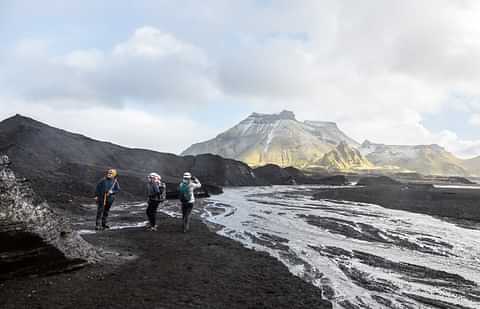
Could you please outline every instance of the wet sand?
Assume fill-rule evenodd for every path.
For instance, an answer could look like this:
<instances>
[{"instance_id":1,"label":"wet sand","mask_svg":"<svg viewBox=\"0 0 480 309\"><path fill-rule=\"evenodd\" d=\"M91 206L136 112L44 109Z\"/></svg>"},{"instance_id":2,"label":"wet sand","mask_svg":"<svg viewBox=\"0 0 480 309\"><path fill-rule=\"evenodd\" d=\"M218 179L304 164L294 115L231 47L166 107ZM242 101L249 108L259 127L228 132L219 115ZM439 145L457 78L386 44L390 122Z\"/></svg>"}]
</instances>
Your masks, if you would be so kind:
<instances>
[{"instance_id":1,"label":"wet sand","mask_svg":"<svg viewBox=\"0 0 480 309\"><path fill-rule=\"evenodd\" d=\"M34 278L20 278L0 283L0 308L179 308L331 308L331 303L322 299L322 291L310 284L292 275L284 265L266 254L247 249L238 243L215 234L199 221L195 220L189 233L181 233L181 220L162 216L159 221L159 230L155 232L147 231L143 228L130 228L83 235L87 241L105 250L105 259L101 262L72 272Z\"/></svg>"}]
</instances>

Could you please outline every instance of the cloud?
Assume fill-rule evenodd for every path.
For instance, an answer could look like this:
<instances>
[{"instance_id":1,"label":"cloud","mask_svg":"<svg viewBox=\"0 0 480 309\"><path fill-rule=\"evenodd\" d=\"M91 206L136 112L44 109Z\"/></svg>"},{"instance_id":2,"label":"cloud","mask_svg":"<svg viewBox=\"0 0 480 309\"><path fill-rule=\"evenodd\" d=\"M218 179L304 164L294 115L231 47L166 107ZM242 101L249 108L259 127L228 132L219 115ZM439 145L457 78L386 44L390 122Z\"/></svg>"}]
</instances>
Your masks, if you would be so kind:
<instances>
[{"instance_id":1,"label":"cloud","mask_svg":"<svg viewBox=\"0 0 480 309\"><path fill-rule=\"evenodd\" d=\"M12 98L0 97L0 121L17 113L28 116L53 126L101 140L111 142L129 147L150 149L164 152L179 153L199 139L207 139L216 132L193 121L187 117L177 114L155 113L134 108L128 108L120 109L108 106L89 106L82 109L59 109L47 104L36 104L33 110L30 102L20 101ZM14 110L8 106L15 106Z\"/></svg>"},{"instance_id":2,"label":"cloud","mask_svg":"<svg viewBox=\"0 0 480 309\"><path fill-rule=\"evenodd\" d=\"M152 27L143 27L136 30L130 38L113 46L111 50L104 51L96 49L74 50L65 54L56 55L49 47L48 43L36 40L25 40L19 43L10 58L6 59L3 64L6 68L4 72L8 89L21 97L34 101L82 100L85 105L105 104L115 106L121 106L129 102L152 104L191 104L207 102L218 95L214 82L214 70L204 52L199 48L180 40L169 34Z\"/></svg>"},{"instance_id":3,"label":"cloud","mask_svg":"<svg viewBox=\"0 0 480 309\"><path fill-rule=\"evenodd\" d=\"M469 123L473 126L480 127L480 114L473 114L469 119Z\"/></svg>"},{"instance_id":4,"label":"cloud","mask_svg":"<svg viewBox=\"0 0 480 309\"><path fill-rule=\"evenodd\" d=\"M84 110L99 106L148 111L160 107L171 112L193 113L193 107L203 103L206 108L220 104L247 107L256 112L277 112L283 109L294 110L299 119L334 120L354 139L394 144L438 143L460 154L472 154L479 149L475 140L466 140L451 131L432 132L422 124L422 118L443 112L448 104L473 115L468 123L475 130L480 112L480 43L480 2L471 0L382 1L374 0L355 2L347 0L263 1L241 1L226 4L221 0L203 1L184 1L181 10L169 2L139 2L134 13L152 25L129 29L132 34L115 33L112 37L124 37L106 45L58 51L49 40L22 40L11 53L0 50L0 91L25 102L65 109ZM124 25L123 14L109 17L114 29ZM96 22L81 25L95 37ZM100 11L103 6L93 6L92 16L106 16ZM84 14L91 13L79 3L75 7ZM206 127L215 122L213 118L202 121Z\"/></svg>"},{"instance_id":5,"label":"cloud","mask_svg":"<svg viewBox=\"0 0 480 309\"><path fill-rule=\"evenodd\" d=\"M424 144L439 143L464 156L480 153L479 142L466 140L456 135L452 136L443 131L432 132L422 124L423 115L441 113L445 105L458 104L460 100L451 100L452 93L460 94L466 99L461 103L468 112L478 111L480 72L480 25L476 21L479 17L479 4L473 1L415 1L389 2L373 0L354 4L350 1L304 1L301 5L291 6L285 1L276 2L275 6L251 15L249 22L265 34L261 39L250 33L230 56L225 58L220 66L220 79L222 88L226 94L252 103L256 111L273 112L283 109L293 109L300 119L319 119L336 121L349 134L358 140L369 139L379 142L394 144ZM273 34L277 31L305 33L300 39L287 35L268 35L269 29ZM475 124L477 119L472 118L470 124Z\"/></svg>"}]
</instances>

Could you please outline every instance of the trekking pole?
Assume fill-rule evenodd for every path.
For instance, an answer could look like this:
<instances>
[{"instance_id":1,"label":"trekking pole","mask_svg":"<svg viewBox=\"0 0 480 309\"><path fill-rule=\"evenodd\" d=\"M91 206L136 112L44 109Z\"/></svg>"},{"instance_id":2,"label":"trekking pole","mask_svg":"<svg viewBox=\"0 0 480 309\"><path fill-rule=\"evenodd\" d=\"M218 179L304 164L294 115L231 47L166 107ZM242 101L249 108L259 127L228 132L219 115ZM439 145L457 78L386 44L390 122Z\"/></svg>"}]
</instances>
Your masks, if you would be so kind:
<instances>
[{"instance_id":1,"label":"trekking pole","mask_svg":"<svg viewBox=\"0 0 480 309\"><path fill-rule=\"evenodd\" d=\"M105 192L104 195L104 200L103 202L104 212L106 207L107 201L107 192Z\"/></svg>"}]
</instances>

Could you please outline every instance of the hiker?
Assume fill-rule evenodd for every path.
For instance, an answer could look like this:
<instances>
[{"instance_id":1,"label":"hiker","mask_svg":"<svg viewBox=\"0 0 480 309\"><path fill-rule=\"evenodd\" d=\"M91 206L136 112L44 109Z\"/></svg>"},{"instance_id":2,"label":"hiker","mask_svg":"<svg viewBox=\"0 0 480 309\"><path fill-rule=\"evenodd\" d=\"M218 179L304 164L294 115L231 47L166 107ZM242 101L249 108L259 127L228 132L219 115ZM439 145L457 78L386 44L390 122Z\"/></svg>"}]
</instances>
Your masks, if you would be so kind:
<instances>
[{"instance_id":1,"label":"hiker","mask_svg":"<svg viewBox=\"0 0 480 309\"><path fill-rule=\"evenodd\" d=\"M194 189L200 188L201 184L198 179L192 176L190 172L184 172L182 181L179 186L179 198L181 202L182 209L183 225L183 232L185 233L189 230L190 224L190 217L194 204L195 200L194 193Z\"/></svg>"},{"instance_id":2,"label":"hiker","mask_svg":"<svg viewBox=\"0 0 480 309\"><path fill-rule=\"evenodd\" d=\"M108 229L107 220L109 211L113 203L115 194L120 191L120 188L117 177L117 171L114 169L108 169L105 178L98 183L96 187L96 194L95 198L97 203L96 230Z\"/></svg>"},{"instance_id":3,"label":"hiker","mask_svg":"<svg viewBox=\"0 0 480 309\"><path fill-rule=\"evenodd\" d=\"M166 187L165 183L161 181L161 176L156 173L150 173L147 178L148 178L147 188L148 202L148 206L146 210L148 221L147 228L152 231L157 231L156 219L156 215L159 204L165 201L166 195Z\"/></svg>"}]
</instances>

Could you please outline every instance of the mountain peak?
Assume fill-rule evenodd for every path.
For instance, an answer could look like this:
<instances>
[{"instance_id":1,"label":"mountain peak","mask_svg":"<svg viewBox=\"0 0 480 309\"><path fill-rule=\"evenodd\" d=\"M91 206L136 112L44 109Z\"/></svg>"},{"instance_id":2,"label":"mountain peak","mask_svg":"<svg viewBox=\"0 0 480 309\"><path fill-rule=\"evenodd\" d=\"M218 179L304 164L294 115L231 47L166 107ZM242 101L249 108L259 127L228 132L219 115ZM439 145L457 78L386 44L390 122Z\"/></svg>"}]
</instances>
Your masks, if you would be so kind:
<instances>
[{"instance_id":1,"label":"mountain peak","mask_svg":"<svg viewBox=\"0 0 480 309\"><path fill-rule=\"evenodd\" d=\"M295 114L291 111L284 110L278 114L279 118L284 119L296 120L295 118Z\"/></svg>"},{"instance_id":2,"label":"mountain peak","mask_svg":"<svg viewBox=\"0 0 480 309\"><path fill-rule=\"evenodd\" d=\"M2 121L0 121L1 125L12 127L10 128L16 127L21 125L25 125L35 127L42 127L47 126L47 125L41 122L26 116L24 116L20 114L15 114L15 115L5 119Z\"/></svg>"},{"instance_id":3,"label":"mountain peak","mask_svg":"<svg viewBox=\"0 0 480 309\"><path fill-rule=\"evenodd\" d=\"M313 127L322 128L331 128L338 129L338 127L336 123L335 122L327 121L321 121L305 120L304 123Z\"/></svg>"},{"instance_id":4,"label":"mountain peak","mask_svg":"<svg viewBox=\"0 0 480 309\"><path fill-rule=\"evenodd\" d=\"M292 111L283 110L283 111L277 114L267 114L255 113L255 112L250 115L249 118L259 118L271 120L296 120L295 115Z\"/></svg>"},{"instance_id":5,"label":"mountain peak","mask_svg":"<svg viewBox=\"0 0 480 309\"><path fill-rule=\"evenodd\" d=\"M2 121L9 121L7 122L16 121L14 122L29 120L34 120L32 119L17 113L13 116L7 118Z\"/></svg>"},{"instance_id":6,"label":"mountain peak","mask_svg":"<svg viewBox=\"0 0 480 309\"><path fill-rule=\"evenodd\" d=\"M366 139L361 145L361 147L368 147L374 144L374 142L373 144L370 140Z\"/></svg>"},{"instance_id":7,"label":"mountain peak","mask_svg":"<svg viewBox=\"0 0 480 309\"><path fill-rule=\"evenodd\" d=\"M319 158L336 147L342 140L353 146L358 144L344 133L332 122L317 122L309 124L295 119L295 115L292 111L284 110L276 114L266 114L254 113L233 127L210 140L192 145L184 151L181 155L193 155L203 153L213 153L228 158L240 160L252 166L259 166L271 163L284 167L291 166L302 168L317 158Z\"/></svg>"}]
</instances>

